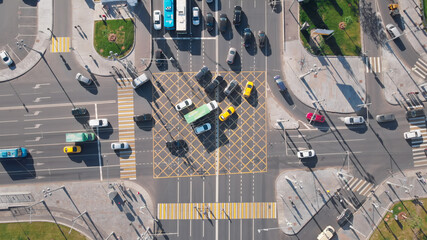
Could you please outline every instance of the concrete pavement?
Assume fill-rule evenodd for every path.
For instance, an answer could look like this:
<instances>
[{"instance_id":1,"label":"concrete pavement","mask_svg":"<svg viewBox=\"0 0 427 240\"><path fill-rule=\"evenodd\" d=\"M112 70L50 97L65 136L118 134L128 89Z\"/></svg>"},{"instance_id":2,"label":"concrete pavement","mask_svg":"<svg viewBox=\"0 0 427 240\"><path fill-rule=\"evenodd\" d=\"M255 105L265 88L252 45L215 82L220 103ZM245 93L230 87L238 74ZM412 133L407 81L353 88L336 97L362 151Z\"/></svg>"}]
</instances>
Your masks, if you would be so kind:
<instances>
[{"instance_id":1,"label":"concrete pavement","mask_svg":"<svg viewBox=\"0 0 427 240\"><path fill-rule=\"evenodd\" d=\"M23 185L4 186L0 187L0 222L16 222L43 221L56 222L71 227L84 234L90 239L105 239L111 232L116 238L109 239L117 239L122 236L122 239L135 239L149 229L153 230L154 219L156 212L150 195L144 188L133 182L129 181L111 182L86 181L84 182L64 182ZM110 191L115 191L119 194L112 201L109 196ZM76 219L74 223L72 219Z\"/></svg>"}]
</instances>

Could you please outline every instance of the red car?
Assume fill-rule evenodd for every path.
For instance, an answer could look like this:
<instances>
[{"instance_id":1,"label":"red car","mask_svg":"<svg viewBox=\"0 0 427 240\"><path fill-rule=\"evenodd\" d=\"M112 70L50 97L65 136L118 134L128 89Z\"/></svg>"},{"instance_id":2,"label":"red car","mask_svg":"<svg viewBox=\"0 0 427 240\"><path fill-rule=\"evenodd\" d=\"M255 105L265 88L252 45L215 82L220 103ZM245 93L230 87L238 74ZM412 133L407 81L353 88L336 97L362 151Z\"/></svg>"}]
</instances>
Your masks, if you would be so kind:
<instances>
[{"instance_id":1,"label":"red car","mask_svg":"<svg viewBox=\"0 0 427 240\"><path fill-rule=\"evenodd\" d=\"M309 112L308 114L307 112L306 118L309 122L311 120L315 122L324 123L325 121L325 117L321 115L317 114L316 114Z\"/></svg>"}]
</instances>

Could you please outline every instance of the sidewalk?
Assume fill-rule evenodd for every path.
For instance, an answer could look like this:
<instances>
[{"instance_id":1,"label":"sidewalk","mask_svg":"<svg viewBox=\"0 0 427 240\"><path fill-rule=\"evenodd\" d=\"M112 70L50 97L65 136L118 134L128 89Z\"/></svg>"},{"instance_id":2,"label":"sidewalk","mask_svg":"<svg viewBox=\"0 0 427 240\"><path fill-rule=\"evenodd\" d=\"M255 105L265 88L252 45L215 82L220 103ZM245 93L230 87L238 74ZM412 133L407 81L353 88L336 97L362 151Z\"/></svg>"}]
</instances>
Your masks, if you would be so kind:
<instances>
[{"instance_id":1,"label":"sidewalk","mask_svg":"<svg viewBox=\"0 0 427 240\"><path fill-rule=\"evenodd\" d=\"M382 220L389 208L397 202L404 200L414 199L414 194L422 198L427 198L427 185L418 180L415 172L422 172L424 179L426 176L427 168L418 168L415 170L410 170L404 171L404 176L400 173L388 178L376 187L374 194L370 196L364 204L359 208L357 212L353 213L353 226L354 230L348 227L342 228L337 232L340 239L368 239ZM394 221L394 216L391 216L390 221Z\"/></svg>"},{"instance_id":2,"label":"sidewalk","mask_svg":"<svg viewBox=\"0 0 427 240\"><path fill-rule=\"evenodd\" d=\"M302 45L300 41L299 28L295 18L299 18L299 3L293 4L294 0L285 0L282 11L284 12L284 41L282 62L286 83L295 95L306 105L315 108L313 101L325 100L321 105L326 111L344 113L351 113L358 110L357 104L362 104L366 96L365 83L365 66L361 57L314 56L308 53ZM292 6L290 10L287 9Z\"/></svg>"},{"instance_id":3,"label":"sidewalk","mask_svg":"<svg viewBox=\"0 0 427 240\"><path fill-rule=\"evenodd\" d=\"M113 232L116 237L110 239L118 239L120 236L123 239L135 239L142 234L149 228L153 231L154 218L156 213L150 194L142 187L131 181L117 182L110 185L106 182L90 181L86 182L41 183L28 185L15 185L7 187L0 187L0 222L14 222L21 221L25 222L34 221L44 221L55 222L71 227L84 234L90 239L104 239ZM111 191L117 191L118 195L111 201L108 195ZM42 191L47 189L49 187L52 194L46 193L46 198ZM30 210L24 206L31 206L32 212L30 217ZM76 220L73 226L73 219L77 219ZM44 200L44 203L39 201Z\"/></svg>"}]
</instances>

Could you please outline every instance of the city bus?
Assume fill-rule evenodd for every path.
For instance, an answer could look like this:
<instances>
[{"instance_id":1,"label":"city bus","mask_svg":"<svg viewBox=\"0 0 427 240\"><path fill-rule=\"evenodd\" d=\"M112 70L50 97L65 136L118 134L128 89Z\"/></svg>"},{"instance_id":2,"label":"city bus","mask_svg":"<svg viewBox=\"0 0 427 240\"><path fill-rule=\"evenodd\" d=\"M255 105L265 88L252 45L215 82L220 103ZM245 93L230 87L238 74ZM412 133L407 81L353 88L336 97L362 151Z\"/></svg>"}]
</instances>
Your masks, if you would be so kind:
<instances>
[{"instance_id":1,"label":"city bus","mask_svg":"<svg viewBox=\"0 0 427 240\"><path fill-rule=\"evenodd\" d=\"M27 155L27 149L22 147L17 147L19 148L4 149L0 149L0 158L25 158Z\"/></svg>"},{"instance_id":2,"label":"city bus","mask_svg":"<svg viewBox=\"0 0 427 240\"><path fill-rule=\"evenodd\" d=\"M205 116L211 112L212 111L218 108L218 105L216 101L212 101L208 103L203 105L196 109L184 115L184 117L187 123L190 124Z\"/></svg>"},{"instance_id":3,"label":"city bus","mask_svg":"<svg viewBox=\"0 0 427 240\"><path fill-rule=\"evenodd\" d=\"M186 34L187 32L187 0L175 0L177 1L176 6L176 32L179 34Z\"/></svg>"},{"instance_id":4,"label":"city bus","mask_svg":"<svg viewBox=\"0 0 427 240\"><path fill-rule=\"evenodd\" d=\"M163 13L164 19L164 24L165 30L174 30L175 28L174 20L175 22L174 15L174 0L164 0L164 15Z\"/></svg>"}]
</instances>

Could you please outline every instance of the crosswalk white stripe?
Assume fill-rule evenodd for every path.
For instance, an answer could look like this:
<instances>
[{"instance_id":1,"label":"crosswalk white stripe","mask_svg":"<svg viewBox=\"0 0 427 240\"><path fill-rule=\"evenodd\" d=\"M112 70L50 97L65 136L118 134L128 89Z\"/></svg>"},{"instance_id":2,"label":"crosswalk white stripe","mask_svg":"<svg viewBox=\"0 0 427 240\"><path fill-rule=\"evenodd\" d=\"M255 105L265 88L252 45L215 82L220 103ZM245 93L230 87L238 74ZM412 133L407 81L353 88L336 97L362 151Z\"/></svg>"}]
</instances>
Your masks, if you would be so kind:
<instances>
[{"instance_id":1,"label":"crosswalk white stripe","mask_svg":"<svg viewBox=\"0 0 427 240\"><path fill-rule=\"evenodd\" d=\"M381 61L380 57L377 57L377 64L378 68L377 66L378 72L379 74L381 71Z\"/></svg>"},{"instance_id":2,"label":"crosswalk white stripe","mask_svg":"<svg viewBox=\"0 0 427 240\"><path fill-rule=\"evenodd\" d=\"M422 159L427 157L425 156L416 156L412 158L416 159Z\"/></svg>"}]
</instances>

